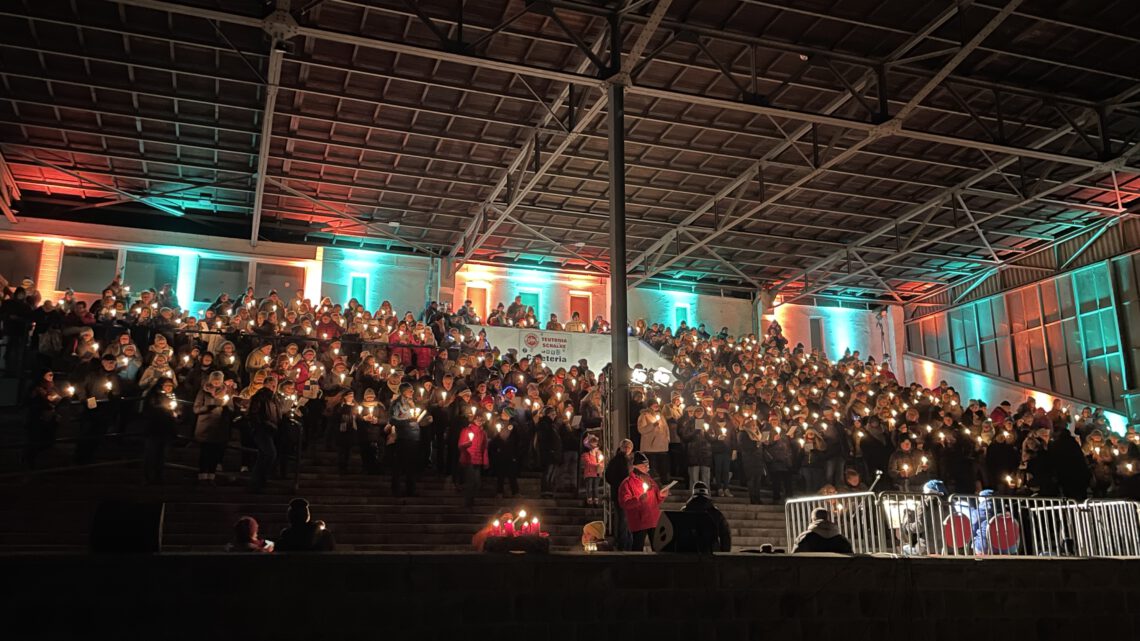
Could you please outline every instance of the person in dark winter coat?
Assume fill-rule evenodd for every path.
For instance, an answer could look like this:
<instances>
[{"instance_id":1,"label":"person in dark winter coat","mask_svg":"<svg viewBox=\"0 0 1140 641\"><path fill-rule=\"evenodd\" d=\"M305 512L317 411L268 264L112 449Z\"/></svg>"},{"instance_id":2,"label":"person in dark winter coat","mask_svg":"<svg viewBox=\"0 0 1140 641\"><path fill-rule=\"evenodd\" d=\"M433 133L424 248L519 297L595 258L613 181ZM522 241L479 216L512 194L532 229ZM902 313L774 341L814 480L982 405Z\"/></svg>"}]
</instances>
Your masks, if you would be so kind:
<instances>
[{"instance_id":1,"label":"person in dark winter coat","mask_svg":"<svg viewBox=\"0 0 1140 641\"><path fill-rule=\"evenodd\" d=\"M308 501L303 498L295 498L289 504L287 516L290 525L282 530L276 542L276 549L283 552L322 552L333 551L335 547L335 541L332 532L327 529L326 524L322 521L312 521Z\"/></svg>"},{"instance_id":2,"label":"person in dark winter coat","mask_svg":"<svg viewBox=\"0 0 1140 641\"><path fill-rule=\"evenodd\" d=\"M258 451L257 458L251 475L250 486L254 491L263 491L276 462L277 454L275 435L281 421L281 406L276 397L278 381L275 376L266 376L262 388L251 397L249 405L248 418L252 435Z\"/></svg>"},{"instance_id":3,"label":"person in dark winter coat","mask_svg":"<svg viewBox=\"0 0 1140 641\"><path fill-rule=\"evenodd\" d=\"M1049 455L1055 466L1057 477L1062 494L1067 498L1080 501L1087 498L1088 488L1091 474L1080 446L1067 429L1053 430L1048 448Z\"/></svg>"},{"instance_id":4,"label":"person in dark winter coat","mask_svg":"<svg viewBox=\"0 0 1140 641\"><path fill-rule=\"evenodd\" d=\"M165 462L167 444L176 437L179 417L179 410L174 393L175 384L171 378L162 378L148 393L145 399L143 412L145 441L144 452L144 476L146 484L161 484Z\"/></svg>"},{"instance_id":5,"label":"person in dark winter coat","mask_svg":"<svg viewBox=\"0 0 1140 641\"><path fill-rule=\"evenodd\" d=\"M713 526L707 538L698 542L698 553L727 552L731 551L731 533L727 520L715 505L710 496L709 486L702 481L695 485L692 495L682 509L683 512L707 514Z\"/></svg>"},{"instance_id":6,"label":"person in dark winter coat","mask_svg":"<svg viewBox=\"0 0 1140 641\"><path fill-rule=\"evenodd\" d=\"M54 385L54 374L50 369L42 373L36 386L30 391L28 405L27 433L28 444L24 460L30 469L35 469L35 461L39 453L53 445L55 439L58 422L57 407L63 398Z\"/></svg>"},{"instance_id":7,"label":"person in dark winter coat","mask_svg":"<svg viewBox=\"0 0 1140 641\"><path fill-rule=\"evenodd\" d=\"M562 444L556 421L557 409L551 406L546 406L543 411L543 417L538 421L536 433L537 452L543 473L541 484L541 497L553 497L556 485L558 466L561 462Z\"/></svg>"},{"instance_id":8,"label":"person in dark winter coat","mask_svg":"<svg viewBox=\"0 0 1140 641\"><path fill-rule=\"evenodd\" d=\"M853 554L853 549L849 541L839 530L831 518L830 514L826 508L817 508L813 513L813 519L806 530L797 537L792 550L793 553L815 553L822 552L842 554Z\"/></svg>"},{"instance_id":9,"label":"person in dark winter coat","mask_svg":"<svg viewBox=\"0 0 1140 641\"><path fill-rule=\"evenodd\" d=\"M795 451L791 439L784 434L781 428L777 427L766 433L770 441L764 446L764 453L767 469L772 481L773 503L778 504L786 498L790 498L793 490L792 482L795 463Z\"/></svg>"},{"instance_id":10,"label":"person in dark winter coat","mask_svg":"<svg viewBox=\"0 0 1140 641\"><path fill-rule=\"evenodd\" d=\"M214 482L217 466L222 462L225 444L229 441L232 420L228 409L231 405L232 399L224 381L224 374L220 371L211 373L197 392L193 406L193 412L196 416L194 438L199 444L200 451L198 480L208 483Z\"/></svg>"},{"instance_id":11,"label":"person in dark winter coat","mask_svg":"<svg viewBox=\"0 0 1140 641\"><path fill-rule=\"evenodd\" d=\"M504 494L504 489L509 483L510 499L519 494L518 476L519 472L519 433L514 427L514 422L508 411L504 409L497 418L493 426L493 435L488 446L491 466L496 474L496 498L502 498Z\"/></svg>"},{"instance_id":12,"label":"person in dark winter coat","mask_svg":"<svg viewBox=\"0 0 1140 641\"><path fill-rule=\"evenodd\" d=\"M691 492L695 487L696 482L704 482L707 486L711 481L711 469L713 460L712 443L709 433L711 426L711 418L707 416L701 406L697 406L692 416L683 417L678 428L678 435L684 445Z\"/></svg>"},{"instance_id":13,"label":"person in dark winter coat","mask_svg":"<svg viewBox=\"0 0 1140 641\"><path fill-rule=\"evenodd\" d=\"M611 505L615 507L616 521L614 528L617 550L628 550L631 545L631 539L624 513L620 508L619 496L618 492L622 483L629 475L634 450L632 441L628 439L623 439L607 463L604 474L605 481L609 487Z\"/></svg>"}]
</instances>

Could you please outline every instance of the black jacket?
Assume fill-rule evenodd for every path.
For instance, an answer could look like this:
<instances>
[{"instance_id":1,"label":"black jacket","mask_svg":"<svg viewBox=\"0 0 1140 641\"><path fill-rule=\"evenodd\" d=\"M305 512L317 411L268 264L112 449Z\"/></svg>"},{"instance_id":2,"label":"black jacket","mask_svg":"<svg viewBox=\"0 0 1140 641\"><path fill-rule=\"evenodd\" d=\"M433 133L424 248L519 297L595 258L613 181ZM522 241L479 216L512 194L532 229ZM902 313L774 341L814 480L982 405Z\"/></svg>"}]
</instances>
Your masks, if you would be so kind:
<instances>
[{"instance_id":1,"label":"black jacket","mask_svg":"<svg viewBox=\"0 0 1140 641\"><path fill-rule=\"evenodd\" d=\"M707 495L693 495L682 509L682 512L707 514L712 523L713 527L711 532L699 541L700 553L709 553L717 551L724 552L731 552L731 534L727 520Z\"/></svg>"},{"instance_id":2,"label":"black jacket","mask_svg":"<svg viewBox=\"0 0 1140 641\"><path fill-rule=\"evenodd\" d=\"M264 386L251 397L248 414L251 427L256 430L277 430L281 420L281 407L277 400L275 392Z\"/></svg>"},{"instance_id":3,"label":"black jacket","mask_svg":"<svg viewBox=\"0 0 1140 641\"><path fill-rule=\"evenodd\" d=\"M284 552L319 552L332 551L335 547L334 537L330 531L321 527L318 523L311 521L307 523L287 527L282 530L275 544L276 550Z\"/></svg>"},{"instance_id":4,"label":"black jacket","mask_svg":"<svg viewBox=\"0 0 1140 641\"><path fill-rule=\"evenodd\" d=\"M825 552L843 554L854 554L851 544L839 531L833 523L821 521L813 521L806 530L796 540L792 549L792 553L817 552Z\"/></svg>"},{"instance_id":5,"label":"black jacket","mask_svg":"<svg viewBox=\"0 0 1140 641\"><path fill-rule=\"evenodd\" d=\"M545 417L538 422L536 438L537 452L539 456L541 465L558 464L561 460L562 442L555 422L549 418Z\"/></svg>"}]
</instances>

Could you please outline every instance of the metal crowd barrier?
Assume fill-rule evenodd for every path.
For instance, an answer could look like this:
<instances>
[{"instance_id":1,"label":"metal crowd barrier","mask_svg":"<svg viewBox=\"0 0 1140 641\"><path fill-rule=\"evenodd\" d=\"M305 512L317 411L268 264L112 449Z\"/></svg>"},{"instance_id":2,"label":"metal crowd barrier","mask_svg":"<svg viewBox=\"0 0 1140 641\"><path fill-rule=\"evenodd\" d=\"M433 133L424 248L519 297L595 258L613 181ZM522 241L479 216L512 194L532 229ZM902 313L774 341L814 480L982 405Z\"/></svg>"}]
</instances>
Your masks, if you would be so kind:
<instances>
[{"instance_id":1,"label":"metal crowd barrier","mask_svg":"<svg viewBox=\"0 0 1140 641\"><path fill-rule=\"evenodd\" d=\"M850 542L855 553L862 554L876 554L884 551L882 537L883 527L876 501L876 495L871 492L814 496L789 499L785 505L785 514L788 542L791 546L801 533L805 531L812 521L812 513L818 508L827 509L833 521L841 532Z\"/></svg>"},{"instance_id":2,"label":"metal crowd barrier","mask_svg":"<svg viewBox=\"0 0 1140 641\"><path fill-rule=\"evenodd\" d=\"M1131 557L1140 556L1140 504L1131 501L1117 500L1087 500L1079 508L1081 516L1079 536L1081 544L1088 556L1111 557Z\"/></svg>"},{"instance_id":3,"label":"metal crowd barrier","mask_svg":"<svg viewBox=\"0 0 1140 641\"><path fill-rule=\"evenodd\" d=\"M895 556L985 557L990 556L1080 557L1140 557L1140 503L1121 500L1090 500L1080 504L1070 499L1050 498L962 495L945 496L899 492L885 492L877 494L861 493L804 497L788 500L786 504L787 539L792 542L810 525L815 508L825 507L840 530L850 541L856 554L886 553Z\"/></svg>"}]
</instances>

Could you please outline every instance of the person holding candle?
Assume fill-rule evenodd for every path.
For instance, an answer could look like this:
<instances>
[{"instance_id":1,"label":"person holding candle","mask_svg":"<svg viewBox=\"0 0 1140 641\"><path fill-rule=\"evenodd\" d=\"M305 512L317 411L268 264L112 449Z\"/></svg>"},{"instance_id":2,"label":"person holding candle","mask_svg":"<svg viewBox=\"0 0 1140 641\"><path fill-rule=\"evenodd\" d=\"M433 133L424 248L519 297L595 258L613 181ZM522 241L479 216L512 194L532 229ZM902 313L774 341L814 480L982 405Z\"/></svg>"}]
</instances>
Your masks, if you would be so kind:
<instances>
[{"instance_id":1,"label":"person holding candle","mask_svg":"<svg viewBox=\"0 0 1140 641\"><path fill-rule=\"evenodd\" d=\"M586 506L600 506L601 504L598 492L601 480L604 457L599 447L599 440L596 435L590 434L585 438L584 445L585 451L581 454L582 474L586 489Z\"/></svg>"},{"instance_id":2,"label":"person holding candle","mask_svg":"<svg viewBox=\"0 0 1140 641\"><path fill-rule=\"evenodd\" d=\"M694 490L696 482L710 483L712 460L712 448L710 431L712 427L703 405L696 405L691 412L682 418L678 430L678 435L685 447L685 456L687 464L690 491Z\"/></svg>"},{"instance_id":3,"label":"person holding candle","mask_svg":"<svg viewBox=\"0 0 1140 641\"><path fill-rule=\"evenodd\" d=\"M620 550L628 550L631 545L631 538L624 512L620 507L619 492L621 485L629 475L634 451L632 441L628 439L623 439L605 465L604 478L608 487L610 503L614 507L615 521L613 528L616 546Z\"/></svg>"},{"instance_id":4,"label":"person holding candle","mask_svg":"<svg viewBox=\"0 0 1140 641\"><path fill-rule=\"evenodd\" d=\"M631 471L619 488L619 504L623 511L630 531L633 551L643 551L648 538L660 519L661 514L660 505L669 494L669 489L661 489L650 474L650 460L643 452L637 452L633 455Z\"/></svg>"},{"instance_id":5,"label":"person holding candle","mask_svg":"<svg viewBox=\"0 0 1140 641\"><path fill-rule=\"evenodd\" d=\"M487 420L483 414L477 413L470 421L469 425L462 431L458 444L460 456L459 463L463 471L464 484L463 488L464 506L469 509L473 509L475 497L480 487L483 468L487 465L487 435L486 430Z\"/></svg>"},{"instance_id":6,"label":"person holding candle","mask_svg":"<svg viewBox=\"0 0 1140 641\"><path fill-rule=\"evenodd\" d=\"M25 452L25 463L29 469L35 469L36 459L41 452L51 447L54 443L58 422L57 408L64 396L58 391L54 382L54 373L48 369L41 372L34 387L29 391L27 425L27 448Z\"/></svg>"},{"instance_id":7,"label":"person holding candle","mask_svg":"<svg viewBox=\"0 0 1140 641\"><path fill-rule=\"evenodd\" d=\"M214 483L217 466L221 464L225 445L229 441L231 418L228 411L232 406L232 399L225 384L223 371L211 372L196 395L192 411L195 418L194 438L199 444L199 464L197 481L210 484Z\"/></svg>"},{"instance_id":8,"label":"person holding candle","mask_svg":"<svg viewBox=\"0 0 1140 641\"><path fill-rule=\"evenodd\" d=\"M175 384L172 378L165 377L160 379L148 392L144 401L143 412L145 438L143 460L144 482L148 485L161 484L165 467L166 451L169 441L177 437L177 428L180 411L174 394Z\"/></svg>"},{"instance_id":9,"label":"person holding candle","mask_svg":"<svg viewBox=\"0 0 1140 641\"><path fill-rule=\"evenodd\" d=\"M640 435L640 451L645 454L652 464L652 468L656 473L661 484L669 483L669 463L668 452L670 436L668 425L661 410L660 402L655 395L647 399L646 407L641 411L637 421L637 431Z\"/></svg>"},{"instance_id":10,"label":"person holding candle","mask_svg":"<svg viewBox=\"0 0 1140 641\"><path fill-rule=\"evenodd\" d=\"M765 430L765 437L767 441L764 447L764 457L768 474L772 481L773 502L778 505L786 498L792 498L794 485L793 481L796 463L796 451L792 438L787 435L786 426L781 423L780 414L772 412L769 417L769 423Z\"/></svg>"},{"instance_id":11,"label":"person holding candle","mask_svg":"<svg viewBox=\"0 0 1140 641\"><path fill-rule=\"evenodd\" d=\"M261 388L250 398L248 414L250 433L257 450L257 456L250 480L250 488L257 493L263 491L276 462L277 454L275 435L281 420L281 406L276 397L278 378L274 375L266 375Z\"/></svg>"},{"instance_id":12,"label":"person holding candle","mask_svg":"<svg viewBox=\"0 0 1140 641\"><path fill-rule=\"evenodd\" d=\"M414 399L415 390L411 383L402 383L399 389L400 395L389 409L389 423L394 428L395 440L395 459L392 474L392 491L394 495L400 496L400 478L404 478L404 495L409 496L416 496L416 485L421 459L420 452L421 422L431 421L431 415L423 408L417 405Z\"/></svg>"},{"instance_id":13,"label":"person holding candle","mask_svg":"<svg viewBox=\"0 0 1140 641\"><path fill-rule=\"evenodd\" d=\"M79 465L91 463L104 435L118 424L122 393L122 382L115 372L117 359L108 353L100 358L98 368L88 373L81 384L76 385L75 399L84 404L84 411L79 440L75 452L75 463Z\"/></svg>"},{"instance_id":14,"label":"person holding candle","mask_svg":"<svg viewBox=\"0 0 1140 641\"><path fill-rule=\"evenodd\" d=\"M488 430L491 435L488 450L490 463L496 473L496 498L504 498L504 489L509 482L510 496L512 498L519 494L518 476L519 472L519 432L515 426L516 418L513 408L508 405L501 410L496 418L493 431Z\"/></svg>"},{"instance_id":15,"label":"person holding candle","mask_svg":"<svg viewBox=\"0 0 1140 641\"><path fill-rule=\"evenodd\" d=\"M563 446L560 432L558 428L558 410L553 406L547 406L541 409L541 417L538 421L536 428L536 444L537 454L542 471L540 496L544 498L553 498L556 488L558 467L561 462Z\"/></svg>"}]
</instances>

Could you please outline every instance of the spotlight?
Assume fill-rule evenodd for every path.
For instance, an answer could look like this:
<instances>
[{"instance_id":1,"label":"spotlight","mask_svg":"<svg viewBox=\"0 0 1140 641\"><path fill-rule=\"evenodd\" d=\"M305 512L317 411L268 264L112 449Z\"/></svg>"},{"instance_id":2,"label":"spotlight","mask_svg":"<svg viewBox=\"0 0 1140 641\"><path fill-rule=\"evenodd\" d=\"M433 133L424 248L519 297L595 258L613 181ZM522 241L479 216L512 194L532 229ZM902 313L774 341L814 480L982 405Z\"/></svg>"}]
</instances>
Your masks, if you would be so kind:
<instances>
[{"instance_id":1,"label":"spotlight","mask_svg":"<svg viewBox=\"0 0 1140 641\"><path fill-rule=\"evenodd\" d=\"M648 374L644 369L638 368L631 371L631 378L632 382L640 385L645 383L648 379Z\"/></svg>"},{"instance_id":2,"label":"spotlight","mask_svg":"<svg viewBox=\"0 0 1140 641\"><path fill-rule=\"evenodd\" d=\"M658 385L665 386L670 384L672 376L670 372L663 368L659 368L653 372L653 381Z\"/></svg>"}]
</instances>

